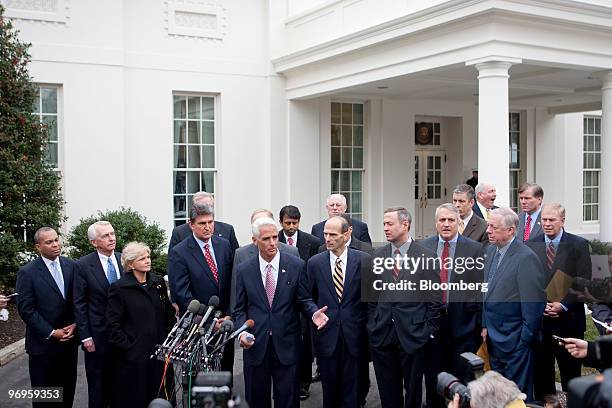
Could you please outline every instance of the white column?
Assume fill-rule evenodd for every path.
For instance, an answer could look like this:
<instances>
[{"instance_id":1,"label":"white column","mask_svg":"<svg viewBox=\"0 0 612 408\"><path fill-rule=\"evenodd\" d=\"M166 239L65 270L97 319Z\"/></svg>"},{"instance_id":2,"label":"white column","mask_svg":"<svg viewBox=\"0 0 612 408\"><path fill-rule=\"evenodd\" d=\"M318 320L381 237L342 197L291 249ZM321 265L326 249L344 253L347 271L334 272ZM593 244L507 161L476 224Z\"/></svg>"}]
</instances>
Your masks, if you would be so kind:
<instances>
[{"instance_id":1,"label":"white column","mask_svg":"<svg viewBox=\"0 0 612 408\"><path fill-rule=\"evenodd\" d=\"M607 242L612 242L612 215L608 208L612 202L612 71L608 71L600 76L603 83L602 90L602 118L601 139L601 168L600 185L599 208L600 232L600 240Z\"/></svg>"},{"instance_id":2,"label":"white column","mask_svg":"<svg viewBox=\"0 0 612 408\"><path fill-rule=\"evenodd\" d=\"M508 117L509 107L508 85L509 69L513 63L521 63L519 59L494 57L470 62L465 65L474 65L478 71L479 94L478 105L478 159L479 181L484 182L489 182L496 186L497 193L496 206L509 206L509 121Z\"/></svg>"}]
</instances>

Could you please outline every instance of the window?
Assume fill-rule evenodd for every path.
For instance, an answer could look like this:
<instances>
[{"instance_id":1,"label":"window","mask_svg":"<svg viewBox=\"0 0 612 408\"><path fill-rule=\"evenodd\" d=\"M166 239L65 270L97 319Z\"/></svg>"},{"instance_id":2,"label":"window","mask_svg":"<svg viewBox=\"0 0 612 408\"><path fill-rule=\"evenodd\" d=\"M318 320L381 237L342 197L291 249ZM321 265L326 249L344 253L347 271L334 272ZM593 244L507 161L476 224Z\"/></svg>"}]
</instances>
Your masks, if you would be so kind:
<instances>
[{"instance_id":1,"label":"window","mask_svg":"<svg viewBox=\"0 0 612 408\"><path fill-rule=\"evenodd\" d=\"M520 178L521 164L520 156L521 152L520 145L521 134L520 125L521 122L520 113L516 112L509 112L509 161L509 188L510 206L516 213L520 212L518 194Z\"/></svg>"},{"instance_id":2,"label":"window","mask_svg":"<svg viewBox=\"0 0 612 408\"><path fill-rule=\"evenodd\" d=\"M33 107L33 114L38 117L41 124L47 128L48 140L45 150L45 159L55 170L59 171L59 146L58 123L58 88L51 86L44 86L40 85L38 89L38 94Z\"/></svg>"},{"instance_id":3,"label":"window","mask_svg":"<svg viewBox=\"0 0 612 408\"><path fill-rule=\"evenodd\" d=\"M357 219L363 219L363 188L364 156L363 117L364 105L357 103L331 103L331 192L343 194L346 198L347 204L347 215Z\"/></svg>"},{"instance_id":4,"label":"window","mask_svg":"<svg viewBox=\"0 0 612 408\"><path fill-rule=\"evenodd\" d=\"M585 116L583 119L583 221L599 221L599 192L601 164L601 117Z\"/></svg>"},{"instance_id":5,"label":"window","mask_svg":"<svg viewBox=\"0 0 612 408\"><path fill-rule=\"evenodd\" d=\"M216 169L215 168L215 119L215 98L211 96L185 95L174 94L173 99L173 118L174 132L173 147L174 151L173 166L173 178L174 224L179 225L185 223L188 218L193 196L196 192L205 191L214 194Z\"/></svg>"}]
</instances>

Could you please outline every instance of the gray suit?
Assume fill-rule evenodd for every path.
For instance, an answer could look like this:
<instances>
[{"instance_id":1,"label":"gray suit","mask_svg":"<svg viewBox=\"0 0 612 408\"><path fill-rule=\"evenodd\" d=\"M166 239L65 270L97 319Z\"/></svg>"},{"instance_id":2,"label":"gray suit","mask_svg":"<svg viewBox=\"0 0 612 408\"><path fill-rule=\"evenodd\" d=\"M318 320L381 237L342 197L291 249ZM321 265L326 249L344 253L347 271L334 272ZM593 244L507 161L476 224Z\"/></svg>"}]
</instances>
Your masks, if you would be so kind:
<instances>
[{"instance_id":1,"label":"gray suit","mask_svg":"<svg viewBox=\"0 0 612 408\"><path fill-rule=\"evenodd\" d=\"M467 225L465 226L464 231L462 235L475 241L482 243L486 245L489 243L487 231L487 222L483 219L473 214Z\"/></svg>"},{"instance_id":2,"label":"gray suit","mask_svg":"<svg viewBox=\"0 0 612 408\"><path fill-rule=\"evenodd\" d=\"M232 272L231 292L230 299L230 307L232 311L235 305L236 293L236 270L238 265L246 260L250 259L258 254L258 247L253 243L244 245L235 250ZM281 253L285 253L293 255L299 258L300 256L297 248L280 242L278 244L278 248Z\"/></svg>"},{"instance_id":3,"label":"gray suit","mask_svg":"<svg viewBox=\"0 0 612 408\"><path fill-rule=\"evenodd\" d=\"M530 238L544 233L541 226L541 210L538 214L537 220L532 219L532 226L530 234ZM519 219L519 225L517 231L517 236L521 242L525 242L523 240L526 221L526 212L522 212L518 215Z\"/></svg>"}]
</instances>

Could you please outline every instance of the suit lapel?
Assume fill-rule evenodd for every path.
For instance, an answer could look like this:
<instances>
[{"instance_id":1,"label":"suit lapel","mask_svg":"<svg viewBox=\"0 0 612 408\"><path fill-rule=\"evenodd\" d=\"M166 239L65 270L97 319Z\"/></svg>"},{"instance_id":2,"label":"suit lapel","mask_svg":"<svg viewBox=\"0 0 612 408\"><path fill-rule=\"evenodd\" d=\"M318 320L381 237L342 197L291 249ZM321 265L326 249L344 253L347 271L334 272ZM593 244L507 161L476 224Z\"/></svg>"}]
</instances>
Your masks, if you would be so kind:
<instances>
[{"instance_id":1,"label":"suit lapel","mask_svg":"<svg viewBox=\"0 0 612 408\"><path fill-rule=\"evenodd\" d=\"M60 298L64 299L57 285L45 263L41 256L38 259L38 266L40 273L40 275L45 282L49 285ZM62 267L63 272L63 268L60 261L60 267ZM66 279L64 279L64 284L65 286Z\"/></svg>"},{"instance_id":2,"label":"suit lapel","mask_svg":"<svg viewBox=\"0 0 612 408\"><path fill-rule=\"evenodd\" d=\"M288 275L289 271L285 261L282 253L280 253L279 267L277 280L273 302L271 308L273 308L278 304L280 296L284 296L286 285L287 287ZM265 294L265 287L264 292Z\"/></svg>"},{"instance_id":3,"label":"suit lapel","mask_svg":"<svg viewBox=\"0 0 612 408\"><path fill-rule=\"evenodd\" d=\"M219 282L219 287L221 284L225 280L223 279L225 271L223 269L219 261L223 257L223 253L220 242L215 235L210 240L214 251L215 261L216 263ZM211 274L212 277L212 271ZM214 282L214 277L213 280Z\"/></svg>"},{"instance_id":4,"label":"suit lapel","mask_svg":"<svg viewBox=\"0 0 612 408\"><path fill-rule=\"evenodd\" d=\"M59 257L60 264L63 278L64 282L64 292L67 298L69 297L69 293L71 293L71 287L70 282L72 282L72 270L68 268L68 267L62 257Z\"/></svg>"},{"instance_id":5,"label":"suit lapel","mask_svg":"<svg viewBox=\"0 0 612 408\"><path fill-rule=\"evenodd\" d=\"M339 305L338 297L336 293L335 288L333 281L333 273L330 262L330 251L326 250L325 252L327 255L324 260L322 267L322 278L325 283L325 285L330 292L332 299Z\"/></svg>"},{"instance_id":6,"label":"suit lapel","mask_svg":"<svg viewBox=\"0 0 612 408\"><path fill-rule=\"evenodd\" d=\"M259 262L259 257L253 257L250 262L251 262L251 268L245 268L246 271L253 271L253 273L248 273L247 277L251 280L251 284L254 285L253 287L257 288L257 292L259 292L261 298L267 305L268 303L267 294L265 290L265 286L262 279L260 267Z\"/></svg>"},{"instance_id":7,"label":"suit lapel","mask_svg":"<svg viewBox=\"0 0 612 408\"><path fill-rule=\"evenodd\" d=\"M497 283L501 278L507 268L512 262L512 257L516 251L518 247L517 240L519 238L515 238L515 239L507 250L502 259L499 265L491 283L491 288L489 289L489 293L494 288ZM496 252L494 250L493 254Z\"/></svg>"},{"instance_id":8,"label":"suit lapel","mask_svg":"<svg viewBox=\"0 0 612 408\"><path fill-rule=\"evenodd\" d=\"M343 297L346 292L347 294L347 289L351 283L357 272L358 274L358 261L359 253L349 251L347 255L347 264L345 270Z\"/></svg>"},{"instance_id":9,"label":"suit lapel","mask_svg":"<svg viewBox=\"0 0 612 408\"><path fill-rule=\"evenodd\" d=\"M110 285L106 276L101 262L98 253L94 251L92 259L92 263L90 265L94 276L103 289L107 290Z\"/></svg>"}]
</instances>

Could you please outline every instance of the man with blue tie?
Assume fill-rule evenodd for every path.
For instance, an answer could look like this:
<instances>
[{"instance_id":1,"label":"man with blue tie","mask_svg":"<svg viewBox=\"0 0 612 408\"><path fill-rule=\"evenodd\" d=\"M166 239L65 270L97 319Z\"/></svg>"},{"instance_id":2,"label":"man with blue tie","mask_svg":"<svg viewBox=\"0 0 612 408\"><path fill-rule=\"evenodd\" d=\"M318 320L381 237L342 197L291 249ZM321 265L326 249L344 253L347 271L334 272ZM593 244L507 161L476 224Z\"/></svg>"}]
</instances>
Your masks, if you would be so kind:
<instances>
[{"instance_id":1,"label":"man with blue tie","mask_svg":"<svg viewBox=\"0 0 612 408\"><path fill-rule=\"evenodd\" d=\"M244 364L245 397L250 407L267 408L272 407L271 392L273 387L274 406L280 408L299 408L298 379L298 372L301 328L299 316L300 304L298 293L300 278L304 268L304 261L298 257L278 251L278 225L272 218L262 217L255 220L252 226L253 238L258 250L256 255L238 265L236 272L236 303L232 314L236 327L242 326L249 318L255 321L251 334L244 332L239 337L240 345L245 349L243 354Z\"/></svg>"},{"instance_id":2,"label":"man with blue tie","mask_svg":"<svg viewBox=\"0 0 612 408\"><path fill-rule=\"evenodd\" d=\"M341 406L345 408L359 407L358 383L361 376L360 370L368 369L367 365L359 364L364 358L367 362L367 303L361 301L361 288L362 271L371 272L371 258L368 254L350 248L346 245L350 236L349 224L346 219L335 215L326 221L324 232L327 251L318 254L309 259L306 274L302 277L301 288L305 300L304 313L314 324L313 341L318 360L323 392L323 408L332 408Z\"/></svg>"},{"instance_id":3,"label":"man with blue tie","mask_svg":"<svg viewBox=\"0 0 612 408\"><path fill-rule=\"evenodd\" d=\"M87 233L90 241L95 250L77 261L74 289L75 317L82 346L85 351L85 364L88 388L89 407L110 407L113 368L108 343L108 336L106 330L106 314L108 290L111 284L119 279L123 272L120 260L121 254L115 251L116 243L116 238L113 226L108 221L98 221L89 226Z\"/></svg>"},{"instance_id":4,"label":"man with blue tie","mask_svg":"<svg viewBox=\"0 0 612 408\"><path fill-rule=\"evenodd\" d=\"M527 401L533 401L533 390L535 350L539 338L546 301L542 266L538 256L515 236L518 223L518 217L515 212L508 208L500 208L490 211L487 230L491 245L486 249L485 276L487 287L483 308L483 323L482 336L488 347L491 368L514 382L527 396Z\"/></svg>"},{"instance_id":5,"label":"man with blue tie","mask_svg":"<svg viewBox=\"0 0 612 408\"><path fill-rule=\"evenodd\" d=\"M229 241L214 234L214 209L208 205L196 203L191 208L189 224L192 231L192 236L175 245L168 253L168 275L172 299L178 304L181 315L185 312L191 300L196 299L202 304L206 305L212 296L217 296L219 300L218 309L225 315L230 314L230 295L232 276L232 267L234 254ZM221 364L224 371L233 371L234 350L233 345L229 344L224 351Z\"/></svg>"},{"instance_id":6,"label":"man with blue tie","mask_svg":"<svg viewBox=\"0 0 612 408\"><path fill-rule=\"evenodd\" d=\"M524 183L518 190L521 209L521 213L519 213L519 224L517 232L518 239L522 242L527 242L532 237L542 234L541 219L541 207L544 193L542 187L534 183Z\"/></svg>"},{"instance_id":7,"label":"man with blue tie","mask_svg":"<svg viewBox=\"0 0 612 408\"><path fill-rule=\"evenodd\" d=\"M78 343L75 337L76 324L74 323L73 284L75 265L73 261L60 256L61 248L59 237L53 228L44 227L35 232L34 240L40 256L21 268L18 273L16 287L19 294L17 301L18 312L26 325L26 350L29 356L29 372L32 387L61 387L63 392L63 403L33 403L33 407L72 407L76 383L77 369Z\"/></svg>"}]
</instances>

